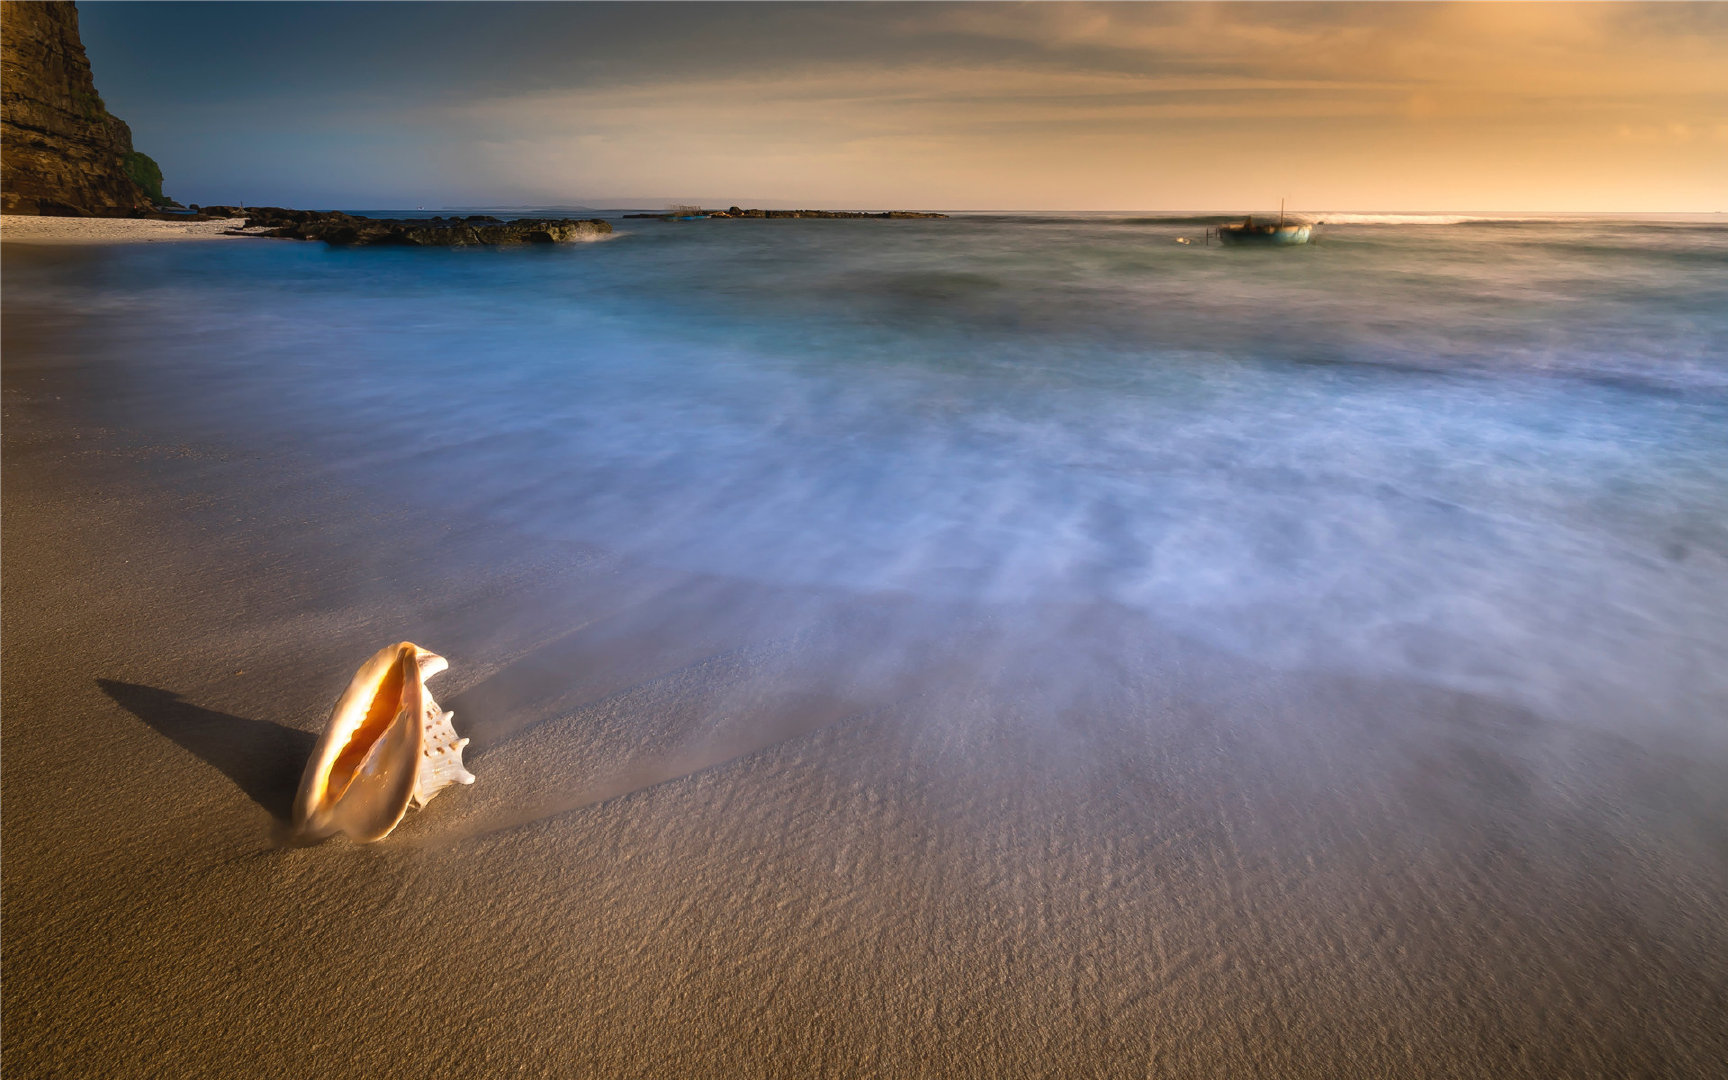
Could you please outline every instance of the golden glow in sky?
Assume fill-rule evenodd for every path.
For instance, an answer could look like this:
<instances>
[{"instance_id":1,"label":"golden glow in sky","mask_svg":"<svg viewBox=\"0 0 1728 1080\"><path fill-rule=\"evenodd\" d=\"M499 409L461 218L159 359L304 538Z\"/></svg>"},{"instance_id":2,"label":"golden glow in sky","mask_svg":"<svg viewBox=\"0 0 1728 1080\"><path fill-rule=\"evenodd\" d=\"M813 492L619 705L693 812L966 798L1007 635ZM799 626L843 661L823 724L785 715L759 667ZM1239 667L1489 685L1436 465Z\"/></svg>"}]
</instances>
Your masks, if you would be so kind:
<instances>
[{"instance_id":1,"label":"golden glow in sky","mask_svg":"<svg viewBox=\"0 0 1728 1080\"><path fill-rule=\"evenodd\" d=\"M224 76L221 96L252 119L269 114L272 135L228 156L254 163L255 183L326 184L333 198L419 203L684 201L864 208L1228 209L1274 206L1281 195L1301 209L1728 211L1728 4L1042 4L379 5L383 14L316 5L317 20L387 18L395 35L335 29L320 41L418 39L409 58L321 55L311 71L305 51L242 50L249 66ZM165 119L158 144L201 152ZM214 123L209 89L189 88L177 119L200 100ZM299 40L274 29L249 41ZM103 6L101 18L142 18Z\"/></svg>"}]
</instances>

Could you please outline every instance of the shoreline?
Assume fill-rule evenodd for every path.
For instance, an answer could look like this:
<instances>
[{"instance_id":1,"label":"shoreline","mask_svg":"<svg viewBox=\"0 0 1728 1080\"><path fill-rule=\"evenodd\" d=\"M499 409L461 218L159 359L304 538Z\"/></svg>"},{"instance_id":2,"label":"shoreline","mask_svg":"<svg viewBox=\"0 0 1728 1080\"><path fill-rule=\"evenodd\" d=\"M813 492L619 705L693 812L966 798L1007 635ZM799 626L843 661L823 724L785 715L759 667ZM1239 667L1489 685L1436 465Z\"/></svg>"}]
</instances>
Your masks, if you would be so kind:
<instances>
[{"instance_id":1,"label":"shoreline","mask_svg":"<svg viewBox=\"0 0 1728 1080\"><path fill-rule=\"evenodd\" d=\"M228 230L241 230L246 219L236 218L180 222L141 218L66 217L19 214L0 215L0 242L46 245L118 244L203 241L222 239L231 235Z\"/></svg>"},{"instance_id":2,"label":"shoreline","mask_svg":"<svg viewBox=\"0 0 1728 1080\"><path fill-rule=\"evenodd\" d=\"M44 246L63 246L202 241L229 238L266 238L323 241L334 246L377 244L407 244L413 246L498 246L532 242L565 243L610 240L613 227L602 219L535 219L506 221L495 218L443 219L395 219L356 217L342 213L255 208L246 216L180 222L138 218L63 217L14 214L0 215L0 242Z\"/></svg>"},{"instance_id":3,"label":"shoreline","mask_svg":"<svg viewBox=\"0 0 1728 1080\"><path fill-rule=\"evenodd\" d=\"M158 419L114 408L125 382L153 377L151 341L101 363L77 350L85 312L29 307L17 289L4 319L4 623L5 1071L57 1076L99 1059L112 1076L229 1076L237 1059L265 1077L394 1075L428 1060L444 1071L547 1076L1327 1076L1708 1075L1728 1041L1721 761L1582 729L1491 699L1409 682L1271 669L1192 643L1118 610L944 612L923 597L838 596L645 566L346 487L298 447L187 437ZM353 668L382 643L406 638L450 657L430 688L455 716L477 784L442 794L381 844L282 848L271 840L314 739ZM910 624L929 630L887 681L849 664ZM1104 640L1123 666L1067 664L1069 640Z\"/></svg>"}]
</instances>

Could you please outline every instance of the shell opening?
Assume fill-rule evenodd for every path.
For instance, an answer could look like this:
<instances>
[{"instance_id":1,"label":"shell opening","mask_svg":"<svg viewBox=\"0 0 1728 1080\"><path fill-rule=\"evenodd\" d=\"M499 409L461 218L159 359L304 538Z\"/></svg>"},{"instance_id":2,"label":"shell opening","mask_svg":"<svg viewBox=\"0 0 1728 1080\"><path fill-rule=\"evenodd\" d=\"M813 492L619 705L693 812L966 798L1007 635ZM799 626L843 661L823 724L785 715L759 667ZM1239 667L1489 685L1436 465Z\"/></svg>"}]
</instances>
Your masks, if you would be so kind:
<instances>
[{"instance_id":1,"label":"shell opening","mask_svg":"<svg viewBox=\"0 0 1728 1080\"><path fill-rule=\"evenodd\" d=\"M405 645L399 650L397 662L391 666L375 691L365 717L335 760L328 775L326 790L330 799L339 799L348 787L357 771L374 745L381 739L403 707L404 689L416 660L414 648Z\"/></svg>"}]
</instances>

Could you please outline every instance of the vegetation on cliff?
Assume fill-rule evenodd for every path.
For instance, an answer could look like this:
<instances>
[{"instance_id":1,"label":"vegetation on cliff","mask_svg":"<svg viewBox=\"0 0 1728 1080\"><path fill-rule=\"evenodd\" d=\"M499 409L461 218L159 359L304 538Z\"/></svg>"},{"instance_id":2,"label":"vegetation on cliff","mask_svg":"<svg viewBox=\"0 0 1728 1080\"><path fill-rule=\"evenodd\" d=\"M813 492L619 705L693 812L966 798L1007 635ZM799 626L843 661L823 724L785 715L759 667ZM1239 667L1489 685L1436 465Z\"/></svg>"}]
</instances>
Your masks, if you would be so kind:
<instances>
[{"instance_id":1,"label":"vegetation on cliff","mask_svg":"<svg viewBox=\"0 0 1728 1080\"><path fill-rule=\"evenodd\" d=\"M163 204L166 200L162 188L162 173L157 163L149 156L141 152L133 150L126 153L122 159L127 175L142 189L147 193L155 204Z\"/></svg>"}]
</instances>

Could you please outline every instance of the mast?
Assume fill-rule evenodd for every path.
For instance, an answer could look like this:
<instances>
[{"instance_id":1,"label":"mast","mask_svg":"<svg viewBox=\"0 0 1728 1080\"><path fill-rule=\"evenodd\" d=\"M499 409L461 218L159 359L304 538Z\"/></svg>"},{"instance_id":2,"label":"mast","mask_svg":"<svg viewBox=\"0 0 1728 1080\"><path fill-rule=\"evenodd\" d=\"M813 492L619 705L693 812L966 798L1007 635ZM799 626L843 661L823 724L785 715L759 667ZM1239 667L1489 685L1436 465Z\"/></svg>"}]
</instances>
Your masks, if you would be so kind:
<instances>
[{"instance_id":1,"label":"mast","mask_svg":"<svg viewBox=\"0 0 1728 1080\"><path fill-rule=\"evenodd\" d=\"M1279 220L1278 224L1281 229L1284 225L1285 213L1284 209L1285 203L1285 199L1281 198Z\"/></svg>"}]
</instances>

